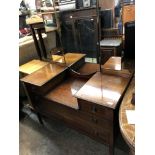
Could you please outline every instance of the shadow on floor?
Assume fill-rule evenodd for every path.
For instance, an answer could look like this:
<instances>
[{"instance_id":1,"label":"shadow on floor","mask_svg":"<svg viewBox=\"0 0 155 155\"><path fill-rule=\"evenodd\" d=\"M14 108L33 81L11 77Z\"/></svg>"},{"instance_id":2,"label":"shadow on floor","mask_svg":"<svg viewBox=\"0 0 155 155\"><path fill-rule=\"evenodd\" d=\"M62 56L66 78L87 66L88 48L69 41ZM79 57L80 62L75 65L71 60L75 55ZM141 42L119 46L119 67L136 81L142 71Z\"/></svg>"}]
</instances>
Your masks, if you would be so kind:
<instances>
[{"instance_id":1,"label":"shadow on floor","mask_svg":"<svg viewBox=\"0 0 155 155\"><path fill-rule=\"evenodd\" d=\"M102 144L97 142L86 136L81 134L76 131L69 128L57 120L53 120L45 118L43 119L44 121L44 126L40 125L38 121L37 116L32 112L28 110L23 111L28 115L22 119L19 124L19 151L20 155L108 155L108 147ZM119 136L116 142L115 153L115 155L128 155L128 148L121 136Z\"/></svg>"}]
</instances>

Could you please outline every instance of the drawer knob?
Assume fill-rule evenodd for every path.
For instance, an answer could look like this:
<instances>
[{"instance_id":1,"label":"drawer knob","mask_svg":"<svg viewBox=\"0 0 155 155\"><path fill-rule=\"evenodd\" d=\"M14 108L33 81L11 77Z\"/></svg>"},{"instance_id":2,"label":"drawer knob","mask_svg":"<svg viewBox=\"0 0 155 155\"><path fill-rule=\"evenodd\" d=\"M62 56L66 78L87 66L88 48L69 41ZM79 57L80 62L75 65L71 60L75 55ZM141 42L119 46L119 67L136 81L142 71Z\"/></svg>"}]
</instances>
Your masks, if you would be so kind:
<instances>
[{"instance_id":1,"label":"drawer knob","mask_svg":"<svg viewBox=\"0 0 155 155\"><path fill-rule=\"evenodd\" d=\"M93 106L92 108L92 112L95 113L97 112L96 106Z\"/></svg>"}]
</instances>

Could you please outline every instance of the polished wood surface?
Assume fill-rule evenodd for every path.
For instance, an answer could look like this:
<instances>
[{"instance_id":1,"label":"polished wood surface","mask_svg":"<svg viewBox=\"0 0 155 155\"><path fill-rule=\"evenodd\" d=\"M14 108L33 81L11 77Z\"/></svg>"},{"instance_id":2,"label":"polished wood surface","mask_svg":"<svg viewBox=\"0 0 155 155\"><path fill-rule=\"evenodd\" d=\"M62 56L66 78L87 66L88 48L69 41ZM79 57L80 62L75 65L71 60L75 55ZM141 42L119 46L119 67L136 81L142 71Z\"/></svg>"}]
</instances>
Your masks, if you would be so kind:
<instances>
[{"instance_id":1,"label":"polished wood surface","mask_svg":"<svg viewBox=\"0 0 155 155\"><path fill-rule=\"evenodd\" d=\"M118 102L127 86L130 79L130 77L125 77L110 75L103 74L99 72L98 72L79 90L75 95L75 97L91 102L107 107L109 107L113 109L116 107Z\"/></svg>"},{"instance_id":2,"label":"polished wood surface","mask_svg":"<svg viewBox=\"0 0 155 155\"><path fill-rule=\"evenodd\" d=\"M66 69L67 69L68 65L70 67L77 64L82 59L84 59L85 55L86 54L74 53L69 53L65 54L65 56L66 64L64 64L62 60L64 60L65 59L61 57L63 56L57 57L58 58L60 63L58 64L51 64L47 63L47 65L33 73L21 79L21 81L29 83L37 86L41 86L43 85L53 78L58 75ZM31 66L29 66L30 68L28 69L32 70L31 67Z\"/></svg>"},{"instance_id":3,"label":"polished wood surface","mask_svg":"<svg viewBox=\"0 0 155 155\"><path fill-rule=\"evenodd\" d=\"M128 124L126 112L126 110L135 110L135 105L131 103L132 99L132 96L135 91L135 78L133 78L129 86L121 103L121 105L119 111L119 123L121 132L125 140L131 149L134 150L135 148L135 125L133 124Z\"/></svg>"},{"instance_id":4,"label":"polished wood surface","mask_svg":"<svg viewBox=\"0 0 155 155\"><path fill-rule=\"evenodd\" d=\"M23 80L29 93L34 109L39 113L48 117L52 118L54 117L61 120L63 122L73 128L96 140L109 146L109 154L113 155L114 149L115 133L119 133L117 131L119 123L118 122L118 111L120 100L130 80L132 74L129 72L128 74L124 73L125 76L122 75L120 70L117 70L118 74L115 73L111 74L104 72L110 69L103 69L103 73L98 72L99 70L99 64L84 63L84 56L80 57L79 55L79 60L74 58L72 59L70 54L70 60L75 60L70 62L72 67L76 65L76 71L80 73L93 73L94 75L88 79L71 77L69 73L70 68L66 67L59 66L58 64L49 64L37 71L25 77L26 80ZM53 79L53 71L51 71L51 68L55 70L56 74ZM58 65L61 69L57 69ZM43 85L43 81L47 81ZM56 65L53 67L50 65ZM109 70L112 72L112 69ZM60 71L60 73L57 72Z\"/></svg>"},{"instance_id":5,"label":"polished wood surface","mask_svg":"<svg viewBox=\"0 0 155 155\"><path fill-rule=\"evenodd\" d=\"M53 101L64 105L75 109L79 109L78 107L78 103L76 98L73 95L85 84L87 80L85 79L79 79L69 78L63 82L50 92L45 96L45 98L51 101ZM64 95L61 95L62 94Z\"/></svg>"},{"instance_id":6,"label":"polished wood surface","mask_svg":"<svg viewBox=\"0 0 155 155\"><path fill-rule=\"evenodd\" d=\"M110 57L107 62L103 65L101 67L101 72L108 75L112 75L119 76L128 77L132 74L134 73L135 69L135 60L128 59L127 61L127 59L123 59L120 57Z\"/></svg>"},{"instance_id":7,"label":"polished wood surface","mask_svg":"<svg viewBox=\"0 0 155 155\"><path fill-rule=\"evenodd\" d=\"M20 66L19 69L20 72L26 74L30 74L42 68L48 64L49 63L44 61L38 60L33 60L25 64Z\"/></svg>"},{"instance_id":8,"label":"polished wood surface","mask_svg":"<svg viewBox=\"0 0 155 155\"><path fill-rule=\"evenodd\" d=\"M69 72L71 77L77 78L90 79L98 70L99 72L99 65L94 63L85 63L79 68L81 69L75 70L77 71L70 69L70 71Z\"/></svg>"},{"instance_id":9,"label":"polished wood surface","mask_svg":"<svg viewBox=\"0 0 155 155\"><path fill-rule=\"evenodd\" d=\"M43 86L46 83L53 78L58 75L66 69L66 67L58 65L59 64L47 64L47 65L33 73L21 79L21 81L32 84L33 85L39 86Z\"/></svg>"},{"instance_id":10,"label":"polished wood surface","mask_svg":"<svg viewBox=\"0 0 155 155\"><path fill-rule=\"evenodd\" d=\"M86 78L80 78L70 77L67 79L50 92L45 96L45 98L51 101L53 101L64 105L72 108L77 109L79 108L77 100L74 96L74 94L89 80ZM78 72L82 74L84 73L87 74L95 73L99 70L99 66L98 64L86 63L79 69L78 68ZM64 95L59 95L62 94Z\"/></svg>"},{"instance_id":11,"label":"polished wood surface","mask_svg":"<svg viewBox=\"0 0 155 155\"><path fill-rule=\"evenodd\" d=\"M83 66L78 69L78 72L82 74L89 74L94 73L98 71L99 71L99 64L93 63L85 63Z\"/></svg>"},{"instance_id":12,"label":"polished wood surface","mask_svg":"<svg viewBox=\"0 0 155 155\"><path fill-rule=\"evenodd\" d=\"M54 62L65 63L66 60L66 66L70 66L69 67L75 63L76 62L80 60L80 59L85 57L85 54L77 53L67 53L63 56L57 55L53 55L52 58Z\"/></svg>"},{"instance_id":13,"label":"polished wood surface","mask_svg":"<svg viewBox=\"0 0 155 155\"><path fill-rule=\"evenodd\" d=\"M107 69L117 70L121 70L121 57L110 57L106 63L104 64L102 68Z\"/></svg>"}]
</instances>

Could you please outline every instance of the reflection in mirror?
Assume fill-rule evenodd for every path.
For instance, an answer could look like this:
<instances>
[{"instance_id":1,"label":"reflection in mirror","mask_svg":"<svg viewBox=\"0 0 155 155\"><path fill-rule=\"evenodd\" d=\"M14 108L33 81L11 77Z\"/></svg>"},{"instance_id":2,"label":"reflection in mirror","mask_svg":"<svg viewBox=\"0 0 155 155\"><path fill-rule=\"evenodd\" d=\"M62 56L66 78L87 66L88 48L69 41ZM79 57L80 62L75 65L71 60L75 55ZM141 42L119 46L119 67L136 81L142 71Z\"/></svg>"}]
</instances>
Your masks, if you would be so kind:
<instances>
[{"instance_id":1,"label":"reflection in mirror","mask_svg":"<svg viewBox=\"0 0 155 155\"><path fill-rule=\"evenodd\" d=\"M115 49L116 39L120 35L118 30L119 24L116 24L116 22L120 16L120 1L118 0L117 1L111 0L105 0L109 2L106 9L105 1L97 0L96 7L92 8L90 7L86 8L82 8L74 10L57 11L54 2L52 5L53 11L44 12L40 13L42 15L45 27L45 32L53 31L53 29L56 33L56 47L49 52L47 51L48 54L45 61L50 61L51 63L55 63L69 67L71 72L75 75L75 74L85 76L88 74L86 73L79 73L76 67L72 68L72 65L77 62L81 59L85 59L85 62L100 63L100 67L112 56L119 56ZM116 46L121 44L119 39ZM107 49L107 46L109 49L109 42L111 50ZM108 56L105 55L109 52ZM90 75L93 73L88 73ZM99 8L100 5L100 10Z\"/></svg>"}]
</instances>

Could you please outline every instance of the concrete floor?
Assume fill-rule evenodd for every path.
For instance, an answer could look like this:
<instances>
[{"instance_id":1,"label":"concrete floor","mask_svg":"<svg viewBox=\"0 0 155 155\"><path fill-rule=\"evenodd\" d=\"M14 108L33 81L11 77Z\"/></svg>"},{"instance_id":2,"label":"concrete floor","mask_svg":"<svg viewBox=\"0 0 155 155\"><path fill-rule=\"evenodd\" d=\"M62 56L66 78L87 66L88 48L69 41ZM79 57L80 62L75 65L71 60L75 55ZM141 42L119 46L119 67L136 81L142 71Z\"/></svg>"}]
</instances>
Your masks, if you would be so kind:
<instances>
[{"instance_id":1,"label":"concrete floor","mask_svg":"<svg viewBox=\"0 0 155 155\"><path fill-rule=\"evenodd\" d=\"M19 151L20 155L108 155L108 147L104 145L93 140L86 136L81 134L74 130L69 128L60 122L55 120L50 120L46 118L43 119L44 123L44 126L40 125L38 121L37 117L34 113L27 109L23 109L25 110L23 111L27 113L27 115L24 119L20 120L19 127ZM116 143L115 151L115 155L128 155L128 148L123 139L119 136Z\"/></svg>"}]
</instances>

